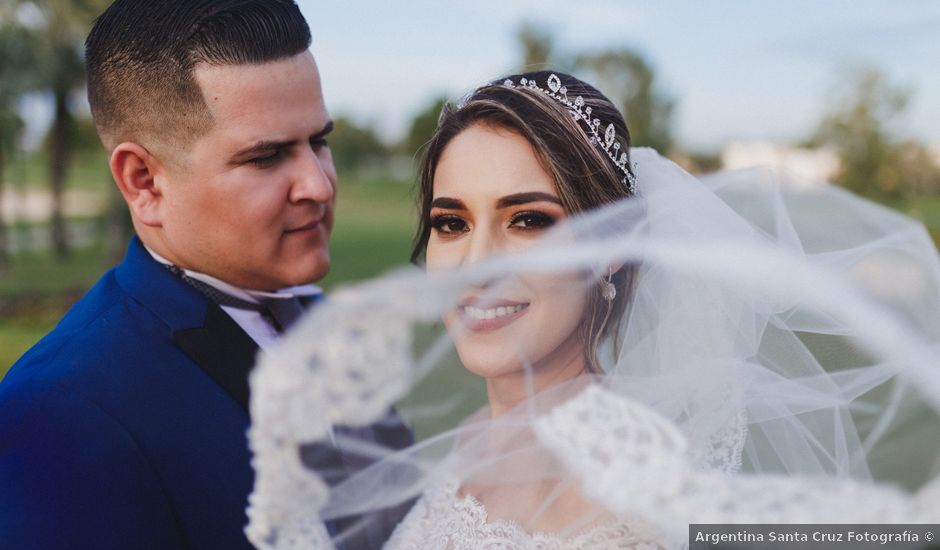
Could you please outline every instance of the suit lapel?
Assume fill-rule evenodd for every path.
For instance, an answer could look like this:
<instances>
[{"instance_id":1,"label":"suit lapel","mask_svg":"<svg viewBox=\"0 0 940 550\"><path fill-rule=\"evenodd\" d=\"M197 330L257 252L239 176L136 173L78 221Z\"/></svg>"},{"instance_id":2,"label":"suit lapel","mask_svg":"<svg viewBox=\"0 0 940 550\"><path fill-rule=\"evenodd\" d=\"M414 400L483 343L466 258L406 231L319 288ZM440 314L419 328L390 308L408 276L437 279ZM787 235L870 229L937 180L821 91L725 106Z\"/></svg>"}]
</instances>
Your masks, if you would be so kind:
<instances>
[{"instance_id":1,"label":"suit lapel","mask_svg":"<svg viewBox=\"0 0 940 550\"><path fill-rule=\"evenodd\" d=\"M115 269L118 282L128 295L152 312L166 324L176 344L247 412L249 405L248 375L254 363L258 350L257 344L217 305L197 290L184 282L151 257L137 237L133 237L129 244L126 259Z\"/></svg>"},{"instance_id":2,"label":"suit lapel","mask_svg":"<svg viewBox=\"0 0 940 550\"><path fill-rule=\"evenodd\" d=\"M126 258L116 269L116 280L132 299L152 312L166 324L175 343L195 363L202 369L248 413L249 409L249 374L254 364L259 348L237 323L216 304L164 268L150 256L135 236L129 245ZM321 472L329 482L337 483L369 464L363 457L345 456L328 443L321 442L302 447L301 457L307 467ZM391 512L379 512L382 522L365 521L349 544L349 548L372 547L385 539L410 506L410 502ZM386 446L401 448L411 442L410 433L396 417L387 429L364 428L352 434L366 441L377 441ZM360 516L331 522L334 534L364 520ZM306 307L324 298L319 295L301 299Z\"/></svg>"},{"instance_id":3,"label":"suit lapel","mask_svg":"<svg viewBox=\"0 0 940 550\"><path fill-rule=\"evenodd\" d=\"M249 406L249 388L248 377L259 349L257 345L241 328L236 322L214 303L208 302L203 326L199 327L175 330L172 336L177 345L237 402L248 412Z\"/></svg>"}]
</instances>

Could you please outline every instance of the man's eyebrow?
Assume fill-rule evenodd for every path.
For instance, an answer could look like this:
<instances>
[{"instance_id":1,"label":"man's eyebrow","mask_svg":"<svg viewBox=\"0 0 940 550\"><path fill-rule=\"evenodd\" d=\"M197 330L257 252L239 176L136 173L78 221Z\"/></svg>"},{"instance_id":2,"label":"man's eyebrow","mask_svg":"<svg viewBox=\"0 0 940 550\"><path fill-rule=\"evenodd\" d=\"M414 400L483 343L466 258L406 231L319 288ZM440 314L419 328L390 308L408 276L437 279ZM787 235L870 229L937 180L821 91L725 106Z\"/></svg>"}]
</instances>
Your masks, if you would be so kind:
<instances>
[{"instance_id":1,"label":"man's eyebrow","mask_svg":"<svg viewBox=\"0 0 940 550\"><path fill-rule=\"evenodd\" d=\"M309 140L312 141L321 140L326 136L333 131L334 127L334 120L329 120L326 124L323 129L309 137Z\"/></svg>"},{"instance_id":2,"label":"man's eyebrow","mask_svg":"<svg viewBox=\"0 0 940 550\"><path fill-rule=\"evenodd\" d=\"M281 149L291 147L297 144L297 140L278 141L276 140L262 140L236 152L232 157L232 162L238 162L247 159L256 155L268 153Z\"/></svg>"},{"instance_id":3,"label":"man's eyebrow","mask_svg":"<svg viewBox=\"0 0 940 550\"><path fill-rule=\"evenodd\" d=\"M232 156L232 162L235 163L242 161L257 155L269 153L277 150L294 146L298 144L298 140L286 140L282 141L276 140L262 140L238 151ZM334 130L334 123L331 119L322 129L311 136L308 140L313 141L320 140Z\"/></svg>"},{"instance_id":4,"label":"man's eyebrow","mask_svg":"<svg viewBox=\"0 0 940 550\"><path fill-rule=\"evenodd\" d=\"M466 210L466 207L463 202L458 199L451 198L447 197L440 197L432 200L431 207L432 207L456 210Z\"/></svg>"},{"instance_id":5,"label":"man's eyebrow","mask_svg":"<svg viewBox=\"0 0 940 550\"><path fill-rule=\"evenodd\" d=\"M504 196L497 201L497 209L500 209L535 202L545 201L560 205L562 205L560 199L550 194L542 192L528 192Z\"/></svg>"}]
</instances>

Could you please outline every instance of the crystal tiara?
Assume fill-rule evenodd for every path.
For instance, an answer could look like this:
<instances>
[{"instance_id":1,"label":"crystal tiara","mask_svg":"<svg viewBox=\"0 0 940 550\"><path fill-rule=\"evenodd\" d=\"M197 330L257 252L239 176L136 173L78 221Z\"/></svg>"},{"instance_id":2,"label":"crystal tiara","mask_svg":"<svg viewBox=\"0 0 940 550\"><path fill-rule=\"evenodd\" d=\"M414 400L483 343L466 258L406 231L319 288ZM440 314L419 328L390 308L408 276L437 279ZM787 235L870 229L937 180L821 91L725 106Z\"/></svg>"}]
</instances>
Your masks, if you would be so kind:
<instances>
[{"instance_id":1,"label":"crystal tiara","mask_svg":"<svg viewBox=\"0 0 940 550\"><path fill-rule=\"evenodd\" d=\"M599 132L602 123L598 118L592 117L592 110L591 106L586 106L582 96L576 96L573 102L568 98L567 89L561 82L560 78L552 72L547 80L547 89L540 86L532 79L521 78L518 85L542 92L567 107L576 121L583 121L590 132L590 142L600 147L623 174L622 182L633 195L636 191L636 178L628 163L628 157L625 151L621 151L622 145L616 138L616 130L612 123L607 125L602 138ZM506 79L502 85L514 89L517 85L510 79Z\"/></svg>"}]
</instances>

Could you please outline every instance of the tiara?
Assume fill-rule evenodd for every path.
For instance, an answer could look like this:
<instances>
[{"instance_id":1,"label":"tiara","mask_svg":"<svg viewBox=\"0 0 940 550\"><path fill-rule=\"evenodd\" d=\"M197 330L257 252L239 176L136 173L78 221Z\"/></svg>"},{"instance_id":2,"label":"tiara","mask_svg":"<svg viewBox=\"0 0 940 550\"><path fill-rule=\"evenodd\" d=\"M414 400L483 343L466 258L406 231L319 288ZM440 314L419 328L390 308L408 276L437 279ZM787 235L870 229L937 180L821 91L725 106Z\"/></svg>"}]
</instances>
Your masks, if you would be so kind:
<instances>
[{"instance_id":1,"label":"tiara","mask_svg":"<svg viewBox=\"0 0 940 550\"><path fill-rule=\"evenodd\" d=\"M586 106L582 96L576 96L573 102L568 98L567 89L556 74L552 73L547 80L548 89L540 87L533 79L521 78L519 82L520 86L539 91L545 94L566 106L576 121L583 121L589 130L591 144L599 146L607 155L624 175L621 181L632 195L636 193L636 178L634 174L635 165L628 168L628 157L626 151L621 151L622 145L616 138L616 129L612 123L608 124L602 137L599 132L602 123L599 119L592 116L592 110L591 106ZM510 79L506 79L502 85L514 89L517 85Z\"/></svg>"}]
</instances>

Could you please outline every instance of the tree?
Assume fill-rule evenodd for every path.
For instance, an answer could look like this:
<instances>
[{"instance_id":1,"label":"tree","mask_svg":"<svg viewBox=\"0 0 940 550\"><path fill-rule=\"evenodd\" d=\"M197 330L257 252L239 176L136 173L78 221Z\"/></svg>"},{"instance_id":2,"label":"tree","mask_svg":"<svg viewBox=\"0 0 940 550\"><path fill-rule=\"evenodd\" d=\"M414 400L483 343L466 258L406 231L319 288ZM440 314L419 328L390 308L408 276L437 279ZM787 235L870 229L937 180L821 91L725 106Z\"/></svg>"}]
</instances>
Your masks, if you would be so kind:
<instances>
[{"instance_id":1,"label":"tree","mask_svg":"<svg viewBox=\"0 0 940 550\"><path fill-rule=\"evenodd\" d=\"M17 101L21 93L29 87L30 77L29 68L29 43L22 30L3 23L0 27L0 270L5 269L9 261L9 250L6 223L3 214L3 202L6 162L18 149L18 144L24 124L17 111ZM8 21L7 14L0 13L0 21Z\"/></svg>"},{"instance_id":2,"label":"tree","mask_svg":"<svg viewBox=\"0 0 940 550\"><path fill-rule=\"evenodd\" d=\"M366 124L358 124L346 117L339 116L334 119L334 128L329 137L330 148L336 168L341 174L359 171L368 163L385 158L388 153L387 148L370 125Z\"/></svg>"},{"instance_id":3,"label":"tree","mask_svg":"<svg viewBox=\"0 0 940 550\"><path fill-rule=\"evenodd\" d=\"M836 182L855 192L875 199L892 201L907 196L936 190L940 185L937 167L922 145L912 141L905 141L898 134L896 127L902 118L910 99L911 91L890 83L879 70L869 69L857 73L848 80L848 86L838 90L828 114L823 119L810 141L810 145L829 145L837 150L841 163Z\"/></svg>"},{"instance_id":4,"label":"tree","mask_svg":"<svg viewBox=\"0 0 940 550\"><path fill-rule=\"evenodd\" d=\"M413 158L417 159L421 151L425 145L431 138L437 127L438 119L448 99L444 96L438 96L429 103L425 108L415 115L408 132L399 147L401 152Z\"/></svg>"},{"instance_id":5,"label":"tree","mask_svg":"<svg viewBox=\"0 0 940 550\"><path fill-rule=\"evenodd\" d=\"M671 118L674 101L657 89L654 69L639 53L628 49L620 49L576 56L575 66L586 71L592 75L592 82L618 105L624 114L631 136L631 145L636 146L649 146L664 154L668 153L673 143L671 128Z\"/></svg>"},{"instance_id":6,"label":"tree","mask_svg":"<svg viewBox=\"0 0 940 550\"><path fill-rule=\"evenodd\" d=\"M517 32L517 37L522 50L522 64L521 68L523 72L543 69L550 62L554 48L554 39L552 34L548 29L533 22L529 21L522 23Z\"/></svg>"},{"instance_id":7,"label":"tree","mask_svg":"<svg viewBox=\"0 0 940 550\"><path fill-rule=\"evenodd\" d=\"M16 149L16 144L19 139L23 124L15 110L10 108L3 90L0 90L0 271L5 270L9 264L9 249L5 218L3 214L4 202L5 176L6 161ZM0 79L3 73L0 69Z\"/></svg>"},{"instance_id":8,"label":"tree","mask_svg":"<svg viewBox=\"0 0 940 550\"><path fill-rule=\"evenodd\" d=\"M70 139L74 130L74 116L70 102L70 96L84 85L85 74L82 53L82 44L94 18L109 4L109 0L14 0L13 5L20 9L28 9L39 16L37 21L25 28L35 36L33 54L36 60L37 88L50 91L53 99L54 115L49 137L49 181L52 198L52 209L51 218L53 247L58 258L69 254L63 212L63 199L66 176L72 154L72 144Z\"/></svg>"}]
</instances>

